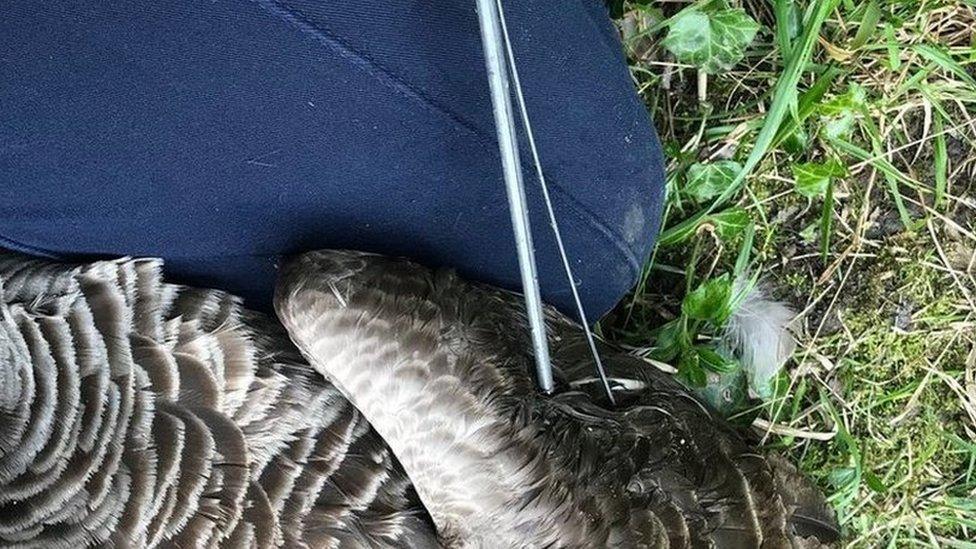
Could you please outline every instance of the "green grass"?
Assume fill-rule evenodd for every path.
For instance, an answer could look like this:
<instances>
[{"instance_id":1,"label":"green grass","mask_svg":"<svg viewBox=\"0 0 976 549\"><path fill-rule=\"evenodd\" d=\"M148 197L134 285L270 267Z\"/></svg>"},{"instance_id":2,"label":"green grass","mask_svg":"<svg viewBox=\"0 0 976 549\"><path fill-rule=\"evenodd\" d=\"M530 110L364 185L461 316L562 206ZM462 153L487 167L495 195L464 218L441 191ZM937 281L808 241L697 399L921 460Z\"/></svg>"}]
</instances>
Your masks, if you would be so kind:
<instances>
[{"instance_id":1,"label":"green grass","mask_svg":"<svg viewBox=\"0 0 976 549\"><path fill-rule=\"evenodd\" d=\"M635 81L654 118L669 158L667 215L662 239L638 291L601 325L604 334L632 347L654 349L661 327L682 316L682 299L695 287L740 271L756 272L799 312L798 349L788 364L772 400L749 404L735 418L752 424L768 449L789 455L830 495L850 547L976 547L976 210L976 2L913 0L786 0L698 1L695 9L741 9L763 27L733 69L710 74L677 60L662 44L673 16L693 3L651 0L616 3ZM736 176L710 178L714 193L688 187L690 169L698 186L703 168L728 160L743 169ZM806 178L798 192L794 167L805 164L806 176L833 161L847 168L826 181ZM692 343L708 335L694 330Z\"/></svg>"}]
</instances>

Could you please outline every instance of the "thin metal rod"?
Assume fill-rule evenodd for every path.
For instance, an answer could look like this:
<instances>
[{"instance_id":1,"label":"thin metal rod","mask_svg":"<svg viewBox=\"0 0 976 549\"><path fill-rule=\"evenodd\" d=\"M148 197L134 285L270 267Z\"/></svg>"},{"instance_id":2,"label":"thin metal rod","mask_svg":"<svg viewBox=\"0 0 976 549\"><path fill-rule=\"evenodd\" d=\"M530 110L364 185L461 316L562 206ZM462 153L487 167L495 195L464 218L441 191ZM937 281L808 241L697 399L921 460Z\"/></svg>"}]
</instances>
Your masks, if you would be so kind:
<instances>
[{"instance_id":1,"label":"thin metal rod","mask_svg":"<svg viewBox=\"0 0 976 549\"><path fill-rule=\"evenodd\" d=\"M494 0L477 0L478 13L499 146L517 249L523 289L535 358L538 385L544 393L552 393L554 386L536 265L518 148L515 120L511 100L499 14Z\"/></svg>"},{"instance_id":2,"label":"thin metal rod","mask_svg":"<svg viewBox=\"0 0 976 549\"><path fill-rule=\"evenodd\" d=\"M616 405L615 400L582 303L556 218L529 117L516 64L512 45L501 0L496 0L496 4L510 71L523 126L527 137L537 177L540 185L550 224L571 290L572 294L598 374L610 403Z\"/></svg>"}]
</instances>

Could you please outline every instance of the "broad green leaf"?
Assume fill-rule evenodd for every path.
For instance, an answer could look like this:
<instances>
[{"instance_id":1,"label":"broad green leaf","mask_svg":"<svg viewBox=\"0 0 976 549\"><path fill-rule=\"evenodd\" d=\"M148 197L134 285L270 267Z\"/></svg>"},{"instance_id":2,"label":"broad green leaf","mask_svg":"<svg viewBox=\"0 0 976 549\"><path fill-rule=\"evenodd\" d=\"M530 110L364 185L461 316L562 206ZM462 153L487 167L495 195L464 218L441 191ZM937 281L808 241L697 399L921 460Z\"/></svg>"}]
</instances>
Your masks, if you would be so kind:
<instances>
[{"instance_id":1,"label":"broad green leaf","mask_svg":"<svg viewBox=\"0 0 976 549\"><path fill-rule=\"evenodd\" d=\"M849 140L853 131L859 113L863 113L868 100L866 91L863 87L853 83L847 92L820 106L819 110L824 120L824 131L828 140Z\"/></svg>"},{"instance_id":2,"label":"broad green leaf","mask_svg":"<svg viewBox=\"0 0 976 549\"><path fill-rule=\"evenodd\" d=\"M738 365L736 361L728 359L711 349L704 347L696 347L696 351L698 352L700 365L707 370L718 373L729 373L735 370Z\"/></svg>"},{"instance_id":3,"label":"broad green leaf","mask_svg":"<svg viewBox=\"0 0 976 549\"><path fill-rule=\"evenodd\" d=\"M832 159L824 163L809 163L794 165L792 169L797 192L808 198L817 198L825 195L832 179L846 176L847 172L845 167L836 160Z\"/></svg>"},{"instance_id":4,"label":"broad green leaf","mask_svg":"<svg viewBox=\"0 0 976 549\"><path fill-rule=\"evenodd\" d=\"M699 397L705 401L723 416L727 417L743 409L748 399L745 377L743 371L736 365L735 369L729 373L718 374L714 373L707 375L707 385L695 391Z\"/></svg>"},{"instance_id":5,"label":"broad green leaf","mask_svg":"<svg viewBox=\"0 0 976 549\"><path fill-rule=\"evenodd\" d=\"M678 356L684 346L684 325L680 318L666 324L659 329L655 341L655 346L651 353L652 358L665 362L669 362Z\"/></svg>"},{"instance_id":6,"label":"broad green leaf","mask_svg":"<svg viewBox=\"0 0 976 549\"><path fill-rule=\"evenodd\" d=\"M809 136L806 130L803 126L796 126L791 132L785 135L782 144L783 149L788 153L792 155L800 155L807 151L809 144Z\"/></svg>"},{"instance_id":7,"label":"broad green leaf","mask_svg":"<svg viewBox=\"0 0 976 549\"><path fill-rule=\"evenodd\" d=\"M716 74L729 70L744 57L746 47L751 43L759 29L759 24L745 13L744 9L715 9L694 5L680 12L671 20L669 31L663 42L664 47L674 54L679 61L691 64L702 69L707 73Z\"/></svg>"},{"instance_id":8,"label":"broad green leaf","mask_svg":"<svg viewBox=\"0 0 976 549\"><path fill-rule=\"evenodd\" d=\"M882 14L880 9L876 0L872 0L866 5L864 14L862 18L857 32L849 47L851 49L858 49L865 45L868 41L875 33Z\"/></svg>"},{"instance_id":9,"label":"broad green leaf","mask_svg":"<svg viewBox=\"0 0 976 549\"><path fill-rule=\"evenodd\" d=\"M691 166L687 173L688 181L684 191L695 200L700 202L705 201L720 195L729 188L741 170L741 165L733 161L721 161L713 163L705 164L698 163Z\"/></svg>"},{"instance_id":10,"label":"broad green leaf","mask_svg":"<svg viewBox=\"0 0 976 549\"><path fill-rule=\"evenodd\" d=\"M812 57L814 47L818 42L822 25L840 0L814 0L809 6L802 35L795 45L793 52L775 86L772 102L763 122L763 126L755 140L754 146L746 160L742 170L736 178L731 187L713 201L708 208L663 231L658 240L658 247L671 246L686 240L706 217L730 199L745 181L747 177L760 162L771 148L777 133L796 98L798 83Z\"/></svg>"},{"instance_id":11,"label":"broad green leaf","mask_svg":"<svg viewBox=\"0 0 976 549\"><path fill-rule=\"evenodd\" d=\"M829 482L836 488L840 489L858 481L859 474L856 468L852 467L840 467L831 471L828 477Z\"/></svg>"},{"instance_id":12,"label":"broad green leaf","mask_svg":"<svg viewBox=\"0 0 976 549\"><path fill-rule=\"evenodd\" d=\"M835 117L828 118L824 124L824 128L825 136L831 141L842 140L846 141L850 139L855 125L856 119L853 111L848 111Z\"/></svg>"},{"instance_id":13,"label":"broad green leaf","mask_svg":"<svg viewBox=\"0 0 976 549\"><path fill-rule=\"evenodd\" d=\"M879 494L883 494L887 492L888 488L881 478L870 471L865 469L863 472L863 477L868 487Z\"/></svg>"},{"instance_id":14,"label":"broad green leaf","mask_svg":"<svg viewBox=\"0 0 976 549\"><path fill-rule=\"evenodd\" d=\"M847 92L827 102L820 106L820 112L828 116L833 116L843 114L852 111L861 111L866 105L868 100L866 89L858 84L851 84Z\"/></svg>"},{"instance_id":15,"label":"broad green leaf","mask_svg":"<svg viewBox=\"0 0 976 549\"><path fill-rule=\"evenodd\" d=\"M679 373L683 375L693 387L704 387L707 382L707 375L700 363L699 354L689 349L681 355L678 366Z\"/></svg>"},{"instance_id":16,"label":"broad green leaf","mask_svg":"<svg viewBox=\"0 0 976 549\"><path fill-rule=\"evenodd\" d=\"M722 212L714 214L708 219L714 227L719 236L725 239L730 239L742 233L751 222L751 217L747 211L741 208L733 207Z\"/></svg>"},{"instance_id":17,"label":"broad green leaf","mask_svg":"<svg viewBox=\"0 0 976 549\"><path fill-rule=\"evenodd\" d=\"M682 312L688 317L693 319L709 321L717 325L722 323L727 318L730 311L730 300L732 292L732 286L728 274L709 280L690 293L685 296L682 305Z\"/></svg>"}]
</instances>

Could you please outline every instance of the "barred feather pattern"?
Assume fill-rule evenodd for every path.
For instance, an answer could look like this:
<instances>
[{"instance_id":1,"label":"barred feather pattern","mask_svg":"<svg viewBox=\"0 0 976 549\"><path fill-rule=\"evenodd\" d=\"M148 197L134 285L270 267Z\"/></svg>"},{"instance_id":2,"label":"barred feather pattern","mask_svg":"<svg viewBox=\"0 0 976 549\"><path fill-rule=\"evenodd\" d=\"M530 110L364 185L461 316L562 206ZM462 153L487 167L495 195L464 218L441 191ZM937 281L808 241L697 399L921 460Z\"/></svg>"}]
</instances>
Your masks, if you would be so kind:
<instances>
[{"instance_id":1,"label":"barred feather pattern","mask_svg":"<svg viewBox=\"0 0 976 549\"><path fill-rule=\"evenodd\" d=\"M278 323L242 308L239 300L223 292L183 287L163 282L159 260L123 260L66 266L0 251L0 547L72 548L89 547L436 547L432 526L395 456L356 409L304 361Z\"/></svg>"},{"instance_id":2,"label":"barred feather pattern","mask_svg":"<svg viewBox=\"0 0 976 549\"><path fill-rule=\"evenodd\" d=\"M444 545L452 547L693 548L808 548L828 546L838 539L837 525L821 494L786 461L764 456L668 375L610 346L601 345L602 359L613 381L618 407L612 408L604 401L581 328L550 308L546 313L557 391L551 398L538 394L532 380L533 361L523 305L519 296L460 279L450 272L432 271L407 261L354 252L322 251L304 255L284 268L276 293L277 314L304 355L360 409L400 459L433 520Z\"/></svg>"}]
</instances>

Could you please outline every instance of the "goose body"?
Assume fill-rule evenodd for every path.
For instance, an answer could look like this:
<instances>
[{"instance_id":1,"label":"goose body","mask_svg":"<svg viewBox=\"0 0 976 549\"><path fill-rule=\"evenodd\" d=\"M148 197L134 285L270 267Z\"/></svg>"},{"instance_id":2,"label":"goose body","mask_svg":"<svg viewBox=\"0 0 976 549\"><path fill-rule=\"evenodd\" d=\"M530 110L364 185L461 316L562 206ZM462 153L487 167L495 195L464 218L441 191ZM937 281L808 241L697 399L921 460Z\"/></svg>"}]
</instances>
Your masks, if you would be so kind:
<instances>
[{"instance_id":1,"label":"goose body","mask_svg":"<svg viewBox=\"0 0 976 549\"><path fill-rule=\"evenodd\" d=\"M533 386L531 349L521 300L516 295L459 279L450 272L435 272L407 261L354 252L325 251L306 254L285 268L277 289L276 306L279 317L309 362L338 386L397 454L446 545L461 547L692 547L753 548L820 547L837 539L836 524L821 495L785 461L760 455L670 376L610 347L602 347L603 360L617 388L618 408L605 407L581 328L550 308L547 321L558 390L552 398L540 395Z\"/></svg>"},{"instance_id":2,"label":"goose body","mask_svg":"<svg viewBox=\"0 0 976 549\"><path fill-rule=\"evenodd\" d=\"M79 548L93 546L126 547L422 547L436 545L431 526L399 464L361 414L330 384L308 367L277 323L242 308L236 298L219 291L194 289L163 283L159 260L122 260L79 266L60 265L3 253L0 264L0 547Z\"/></svg>"},{"instance_id":3,"label":"goose body","mask_svg":"<svg viewBox=\"0 0 976 549\"><path fill-rule=\"evenodd\" d=\"M159 260L121 260L69 266L0 253L0 547L485 547L818 547L836 538L836 526L820 495L787 463L760 455L670 377L610 347L601 350L617 388L618 408L604 406L580 328L550 309L547 320L559 386L554 397L542 397L533 389L531 350L519 297L404 261L355 252L317 252L303 256L285 268L276 292L276 307L285 327L245 308L230 294L164 283Z\"/></svg>"}]
</instances>

